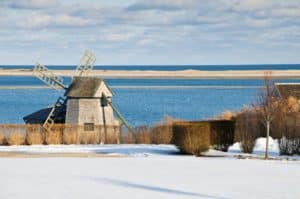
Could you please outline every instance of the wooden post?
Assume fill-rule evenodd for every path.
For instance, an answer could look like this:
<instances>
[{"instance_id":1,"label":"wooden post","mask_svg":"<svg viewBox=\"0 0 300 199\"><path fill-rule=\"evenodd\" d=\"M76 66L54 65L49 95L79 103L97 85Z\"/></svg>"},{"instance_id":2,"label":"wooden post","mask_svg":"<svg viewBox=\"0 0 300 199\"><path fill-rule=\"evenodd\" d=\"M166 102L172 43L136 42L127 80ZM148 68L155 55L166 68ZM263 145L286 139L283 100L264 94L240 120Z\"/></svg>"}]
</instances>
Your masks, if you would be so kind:
<instances>
[{"instance_id":1,"label":"wooden post","mask_svg":"<svg viewBox=\"0 0 300 199\"><path fill-rule=\"evenodd\" d=\"M265 155L265 159L268 159L269 143L269 139L270 131L270 122L268 119L267 123L267 127L266 131L267 129L266 142L266 146Z\"/></svg>"}]
</instances>

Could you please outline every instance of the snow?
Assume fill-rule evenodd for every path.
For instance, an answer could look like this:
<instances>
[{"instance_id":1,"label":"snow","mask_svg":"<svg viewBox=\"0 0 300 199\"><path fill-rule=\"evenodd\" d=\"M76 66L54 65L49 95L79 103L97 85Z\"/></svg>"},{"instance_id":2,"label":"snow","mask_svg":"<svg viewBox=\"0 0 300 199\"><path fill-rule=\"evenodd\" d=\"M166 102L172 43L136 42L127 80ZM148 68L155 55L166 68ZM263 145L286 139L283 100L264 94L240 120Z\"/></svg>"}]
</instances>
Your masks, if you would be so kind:
<instances>
[{"instance_id":1,"label":"snow","mask_svg":"<svg viewBox=\"0 0 300 199\"><path fill-rule=\"evenodd\" d=\"M228 149L228 152L239 153L241 153L241 147L239 142L234 143L232 146L231 145Z\"/></svg>"},{"instance_id":2,"label":"snow","mask_svg":"<svg viewBox=\"0 0 300 199\"><path fill-rule=\"evenodd\" d=\"M261 155L265 153L266 147L266 138L258 138L256 141L253 151L253 153ZM269 145L268 143L269 149L269 153L270 155L274 155L278 156L280 153L279 149L279 145L278 140L274 139L271 137L269 137Z\"/></svg>"},{"instance_id":3,"label":"snow","mask_svg":"<svg viewBox=\"0 0 300 199\"><path fill-rule=\"evenodd\" d=\"M11 152L27 154L48 154L71 153L102 154L107 154L107 155L111 154L118 155L135 156L164 155L175 154L179 152L179 151L175 146L171 145L133 145L127 144L129 145L123 144L125 145L36 145L28 146L24 145L20 146L0 146L0 152Z\"/></svg>"},{"instance_id":4,"label":"snow","mask_svg":"<svg viewBox=\"0 0 300 199\"><path fill-rule=\"evenodd\" d=\"M263 137L256 139L254 148L253 149L253 154L259 155L263 155L265 153L266 145L266 138L261 138ZM275 156L279 156L280 155L279 146L278 140L274 139L271 137L269 137L269 155ZM233 145L229 147L228 151L230 152L237 153L241 153L240 144L241 143L234 143Z\"/></svg>"},{"instance_id":5,"label":"snow","mask_svg":"<svg viewBox=\"0 0 300 199\"><path fill-rule=\"evenodd\" d=\"M16 158L10 157L0 158L0 198L7 199L51 199L55 198L73 199L86 198L90 199L109 198L148 198L152 199L159 198L214 198L295 198L300 198L300 192L299 186L300 180L300 161L244 159L236 159L229 153L219 152L211 150L207 155L222 155L226 157L197 157L180 155L176 154L177 150L174 146L166 145L91 145L87 146L25 146L1 147L0 151L12 152L33 153L43 151L42 153L72 152L99 153L114 153L123 154L127 156L121 157L89 158L60 157L50 158Z\"/></svg>"}]
</instances>

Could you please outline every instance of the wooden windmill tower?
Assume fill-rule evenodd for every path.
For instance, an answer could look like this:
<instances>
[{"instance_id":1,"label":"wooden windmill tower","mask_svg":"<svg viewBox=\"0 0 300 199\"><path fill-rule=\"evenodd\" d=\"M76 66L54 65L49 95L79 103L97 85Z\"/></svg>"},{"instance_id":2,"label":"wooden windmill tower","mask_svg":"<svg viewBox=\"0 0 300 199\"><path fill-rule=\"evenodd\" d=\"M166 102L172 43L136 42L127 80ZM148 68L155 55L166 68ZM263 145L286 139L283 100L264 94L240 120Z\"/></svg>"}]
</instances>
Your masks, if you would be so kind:
<instances>
[{"instance_id":1,"label":"wooden windmill tower","mask_svg":"<svg viewBox=\"0 0 300 199\"><path fill-rule=\"evenodd\" d=\"M90 77L86 76L89 71L93 70L93 67L96 60L95 56L90 51L86 50L79 64L76 69L76 75L72 79L71 85L67 86L63 83L63 78L54 74L41 64L36 64L33 70L34 74L48 86L57 90L61 89L65 90L64 96L59 97L52 107L40 110L23 118L26 123L41 123L44 129L51 133L54 123L63 123L67 124L80 125L84 126L84 129L93 130L95 125L103 125L106 132L106 126L119 126L123 124L130 130L130 128L122 116L112 103L113 92L109 87L104 80L98 77ZM114 118L116 114L117 118Z\"/></svg>"}]
</instances>

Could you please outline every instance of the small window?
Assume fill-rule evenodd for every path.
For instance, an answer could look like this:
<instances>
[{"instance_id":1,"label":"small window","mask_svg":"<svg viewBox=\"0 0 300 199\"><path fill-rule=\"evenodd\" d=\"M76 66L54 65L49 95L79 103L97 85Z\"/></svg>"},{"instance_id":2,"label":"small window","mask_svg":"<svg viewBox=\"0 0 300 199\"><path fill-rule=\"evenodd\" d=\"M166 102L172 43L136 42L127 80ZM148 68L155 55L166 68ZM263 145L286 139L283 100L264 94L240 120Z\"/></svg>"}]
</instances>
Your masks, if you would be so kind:
<instances>
[{"instance_id":1,"label":"small window","mask_svg":"<svg viewBox=\"0 0 300 199\"><path fill-rule=\"evenodd\" d=\"M94 131L94 123L84 123L84 131Z\"/></svg>"}]
</instances>

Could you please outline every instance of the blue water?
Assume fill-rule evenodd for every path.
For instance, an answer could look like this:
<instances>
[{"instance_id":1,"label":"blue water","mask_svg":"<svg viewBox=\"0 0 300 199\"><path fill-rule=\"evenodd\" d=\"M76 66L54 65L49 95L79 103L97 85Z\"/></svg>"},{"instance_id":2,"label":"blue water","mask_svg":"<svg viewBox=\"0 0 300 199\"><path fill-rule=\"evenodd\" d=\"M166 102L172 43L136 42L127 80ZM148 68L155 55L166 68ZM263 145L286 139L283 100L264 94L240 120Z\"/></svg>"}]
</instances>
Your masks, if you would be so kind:
<instances>
[{"instance_id":1,"label":"blue water","mask_svg":"<svg viewBox=\"0 0 300 199\"><path fill-rule=\"evenodd\" d=\"M190 69L191 70L217 71L228 70L299 70L300 68L300 64L266 64L264 65L129 65L115 66L107 65L95 66L95 69L108 70L155 70L162 71L166 70L167 71L186 70ZM34 67L31 65L0 65L0 70L1 68L6 69L30 69ZM67 65L53 65L51 66L46 66L50 69L63 70L69 69L70 70L77 68L73 65L65 66Z\"/></svg>"},{"instance_id":2,"label":"blue water","mask_svg":"<svg viewBox=\"0 0 300 199\"><path fill-rule=\"evenodd\" d=\"M243 106L243 104L249 104L257 89L180 89L176 90L172 89L114 89L115 95L113 102L128 121L132 125L152 124L161 120L166 114L175 118L179 118L191 120L203 119L211 117L225 110L236 110ZM0 90L0 123L23 123L22 117L34 111L45 107L54 102L61 93L48 89L30 89L28 90L20 89L14 90Z\"/></svg>"},{"instance_id":3,"label":"blue water","mask_svg":"<svg viewBox=\"0 0 300 199\"><path fill-rule=\"evenodd\" d=\"M247 105L252 104L255 100L259 87L263 85L263 80L247 79L228 79L224 80L212 79L108 79L107 82L112 88L115 94L113 101L120 111L132 126L147 124L152 124L158 122L166 115L176 118L191 120L208 119L226 110L238 110ZM0 89L0 123L23 123L23 116L54 103L58 96L64 94L50 89ZM96 69L109 70L167 70L171 71L188 69L213 71L220 70L277 70L300 69L300 64L287 65L282 65L193 65L181 66L177 65L161 66L140 65L128 66L95 66ZM45 85L41 81L34 77L21 77L0 77L0 87L9 86L41 86ZM7 69L30 69L34 66L8 66L0 65L0 68ZM75 69L77 66L48 66L49 69ZM276 82L299 82L300 80L273 80ZM65 77L65 84L68 85L72 79ZM173 86L169 89L165 86ZM184 88L181 86L189 86Z\"/></svg>"},{"instance_id":4,"label":"blue water","mask_svg":"<svg viewBox=\"0 0 300 199\"><path fill-rule=\"evenodd\" d=\"M247 87L256 86L260 86L263 84L263 80L255 79L222 79L224 80L216 79L107 79L106 82L111 86L243 86ZM0 86L44 86L45 84L41 81L35 77L23 76L17 76L19 77L11 76L4 76L0 78ZM280 79L275 79L274 82L299 82L300 80L294 79L284 80ZM64 84L68 85L72 79L68 77L64 77Z\"/></svg>"},{"instance_id":5,"label":"blue water","mask_svg":"<svg viewBox=\"0 0 300 199\"><path fill-rule=\"evenodd\" d=\"M256 95L263 83L261 80L245 79L220 80L204 79L199 80L195 79L188 80L184 79L108 79L107 82L111 85L115 94L113 101L120 111L132 126L147 124L153 124L159 121L166 115L176 118L191 120L208 119L226 110L238 110L245 105L249 105L255 101ZM44 107L54 103L58 96L64 94L51 89L0 89L0 123L23 123L22 117ZM44 85L42 82L34 77L0 77L0 87L7 86L35 86ZM299 82L300 80L274 80L278 82ZM121 88L117 86L135 86L132 88ZM159 86L173 86L173 89ZM70 78L66 78L66 85L70 80ZM175 86L190 86L186 88L178 87ZM234 88L231 86L239 86L239 88ZM204 86L199 88L196 86Z\"/></svg>"}]
</instances>

